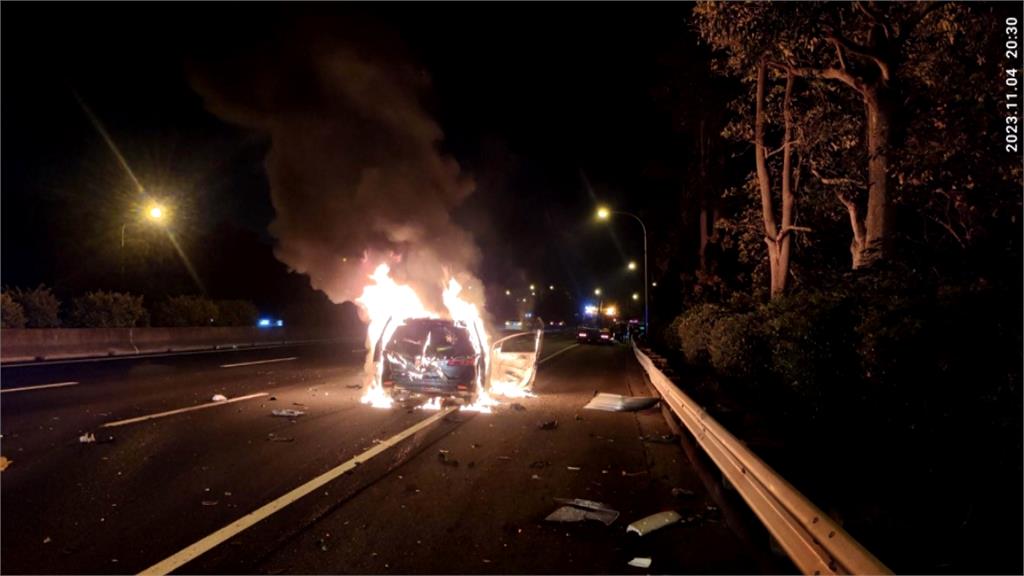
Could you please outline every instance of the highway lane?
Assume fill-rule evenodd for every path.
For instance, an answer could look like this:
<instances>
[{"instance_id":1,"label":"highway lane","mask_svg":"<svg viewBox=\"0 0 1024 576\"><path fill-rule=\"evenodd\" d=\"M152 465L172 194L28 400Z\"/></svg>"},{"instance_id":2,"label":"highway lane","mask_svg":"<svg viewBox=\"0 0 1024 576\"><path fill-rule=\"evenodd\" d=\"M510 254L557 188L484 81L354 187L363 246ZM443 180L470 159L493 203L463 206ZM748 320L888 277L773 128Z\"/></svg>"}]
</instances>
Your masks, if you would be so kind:
<instances>
[{"instance_id":1,"label":"highway lane","mask_svg":"<svg viewBox=\"0 0 1024 576\"><path fill-rule=\"evenodd\" d=\"M606 413L581 410L594 391L645 394L641 373L625 347L572 347L543 365L537 379L537 397L518 401L524 410L501 407L492 414L460 413L421 438L375 459L181 568L188 572L626 572L630 554L652 555L655 571L702 572L751 572L754 566L713 509L678 446L640 442L639 435L668 433L659 413ZM2 475L3 566L8 573L125 573L144 569L431 415L423 411L375 410L358 403L362 355L348 350L299 350L294 352L261 351L246 358L163 358L126 367L92 367L58 376L82 381L79 386L2 395L2 454L15 462ZM615 525L550 525L542 519L556 507L551 497L579 497L604 501L623 512ZM113 443L78 444L78 434L92 430L101 441L108 429L96 430L101 423L206 402L215 392L230 397L266 391L269 396L110 429ZM624 525L640 516L666 508L701 514L706 520L669 528L635 543L625 537ZM298 408L308 413L292 420L269 415L274 408ZM547 338L544 356L570 345L563 337ZM296 360L225 368L220 365L289 357ZM537 423L555 418L560 423L555 430L539 430ZM694 491L693 498L672 497L673 486ZM437 457L442 448L460 465L444 465Z\"/></svg>"}]
</instances>

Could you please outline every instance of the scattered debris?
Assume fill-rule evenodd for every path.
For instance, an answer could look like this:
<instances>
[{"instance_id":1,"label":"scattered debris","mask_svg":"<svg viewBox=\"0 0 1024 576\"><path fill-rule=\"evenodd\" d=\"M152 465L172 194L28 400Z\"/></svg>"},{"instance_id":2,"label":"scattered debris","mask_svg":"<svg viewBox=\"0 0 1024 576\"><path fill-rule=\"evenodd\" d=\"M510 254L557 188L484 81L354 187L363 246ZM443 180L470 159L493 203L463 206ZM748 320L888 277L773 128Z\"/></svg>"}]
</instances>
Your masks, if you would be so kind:
<instances>
[{"instance_id":1,"label":"scattered debris","mask_svg":"<svg viewBox=\"0 0 1024 576\"><path fill-rule=\"evenodd\" d=\"M680 436L673 434L665 434L656 436L650 435L640 436L641 441L650 443L667 444L677 444L680 440Z\"/></svg>"},{"instance_id":2,"label":"scattered debris","mask_svg":"<svg viewBox=\"0 0 1024 576\"><path fill-rule=\"evenodd\" d=\"M577 412L574 417L576 421L583 421L583 417L579 414Z\"/></svg>"},{"instance_id":3,"label":"scattered debris","mask_svg":"<svg viewBox=\"0 0 1024 576\"><path fill-rule=\"evenodd\" d=\"M474 443L470 445L472 446L470 447L475 448L480 448L481 446L480 444Z\"/></svg>"},{"instance_id":4,"label":"scattered debris","mask_svg":"<svg viewBox=\"0 0 1024 576\"><path fill-rule=\"evenodd\" d=\"M43 543L43 544L47 544L51 542L52 541L50 537L48 536L44 538Z\"/></svg>"},{"instance_id":5,"label":"scattered debris","mask_svg":"<svg viewBox=\"0 0 1024 576\"><path fill-rule=\"evenodd\" d=\"M615 412L643 410L657 405L660 399L656 397L642 396L633 397L606 393L599 393L589 402L583 408L587 409Z\"/></svg>"},{"instance_id":6,"label":"scattered debris","mask_svg":"<svg viewBox=\"0 0 1024 576\"><path fill-rule=\"evenodd\" d=\"M275 396L270 396L269 400L272 401L276 401L277 399L277 397Z\"/></svg>"},{"instance_id":7,"label":"scattered debris","mask_svg":"<svg viewBox=\"0 0 1024 576\"><path fill-rule=\"evenodd\" d=\"M531 479L536 480L542 479L541 478L539 475L535 474L534 474L531 477Z\"/></svg>"},{"instance_id":8,"label":"scattered debris","mask_svg":"<svg viewBox=\"0 0 1024 576\"><path fill-rule=\"evenodd\" d=\"M602 503L583 499L574 499L554 498L555 501L563 505L544 519L553 522L577 522L585 520L594 520L599 521L609 526L618 518L619 512Z\"/></svg>"},{"instance_id":9,"label":"scattered debris","mask_svg":"<svg viewBox=\"0 0 1024 576\"><path fill-rule=\"evenodd\" d=\"M649 470L642 470L635 472L628 472L622 469L621 474L624 477L633 477L642 475L649 474Z\"/></svg>"},{"instance_id":10,"label":"scattered debris","mask_svg":"<svg viewBox=\"0 0 1024 576\"><path fill-rule=\"evenodd\" d=\"M497 456L498 460L507 461L511 461L512 459L511 457L507 456Z\"/></svg>"},{"instance_id":11,"label":"scattered debris","mask_svg":"<svg viewBox=\"0 0 1024 576\"><path fill-rule=\"evenodd\" d=\"M13 462L13 460L9 460L8 458L1 456L0 457L0 471L6 470Z\"/></svg>"},{"instance_id":12,"label":"scattered debris","mask_svg":"<svg viewBox=\"0 0 1024 576\"><path fill-rule=\"evenodd\" d=\"M680 521L681 517L678 512L672 511L664 511L638 520L628 525L626 529L627 533L634 532L640 536L644 536L649 533L664 527Z\"/></svg>"},{"instance_id":13,"label":"scattered debris","mask_svg":"<svg viewBox=\"0 0 1024 576\"><path fill-rule=\"evenodd\" d=\"M294 442L296 438L292 437L278 436L273 433L268 433L268 441L274 442L287 443Z\"/></svg>"},{"instance_id":14,"label":"scattered debris","mask_svg":"<svg viewBox=\"0 0 1024 576\"><path fill-rule=\"evenodd\" d=\"M281 410L273 410L272 413L273 416L284 417L296 417L301 416L305 414L305 412L299 410L287 409L283 409Z\"/></svg>"},{"instance_id":15,"label":"scattered debris","mask_svg":"<svg viewBox=\"0 0 1024 576\"><path fill-rule=\"evenodd\" d=\"M217 394L213 396L211 400L214 402L222 402L227 401L227 397L221 394Z\"/></svg>"},{"instance_id":16,"label":"scattered debris","mask_svg":"<svg viewBox=\"0 0 1024 576\"><path fill-rule=\"evenodd\" d=\"M679 488L674 488L670 491L674 497L681 498L691 498L696 496L695 492L691 490Z\"/></svg>"},{"instance_id":17,"label":"scattered debris","mask_svg":"<svg viewBox=\"0 0 1024 576\"><path fill-rule=\"evenodd\" d=\"M308 406L304 404L297 402L293 402L292 405L297 406L303 408L308 408Z\"/></svg>"},{"instance_id":18,"label":"scattered debris","mask_svg":"<svg viewBox=\"0 0 1024 576\"><path fill-rule=\"evenodd\" d=\"M531 463L529 468L536 469L542 469L549 466L549 462L544 460L539 460Z\"/></svg>"},{"instance_id":19,"label":"scattered debris","mask_svg":"<svg viewBox=\"0 0 1024 576\"><path fill-rule=\"evenodd\" d=\"M538 428L542 430L555 430L558 426L558 422L556 418L551 420L545 421L538 424Z\"/></svg>"},{"instance_id":20,"label":"scattered debris","mask_svg":"<svg viewBox=\"0 0 1024 576\"><path fill-rule=\"evenodd\" d=\"M518 403L512 403L510 407L516 411L524 411L527 409L522 404Z\"/></svg>"},{"instance_id":21,"label":"scattered debris","mask_svg":"<svg viewBox=\"0 0 1024 576\"><path fill-rule=\"evenodd\" d=\"M349 384L345 386L345 387L349 389L361 389L363 385L359 384Z\"/></svg>"},{"instance_id":22,"label":"scattered debris","mask_svg":"<svg viewBox=\"0 0 1024 576\"><path fill-rule=\"evenodd\" d=\"M205 506L209 507L218 505L219 502L216 500L204 500L201 502L202 506Z\"/></svg>"},{"instance_id":23,"label":"scattered debris","mask_svg":"<svg viewBox=\"0 0 1024 576\"><path fill-rule=\"evenodd\" d=\"M639 568L649 568L651 564L651 558L647 557L636 557L628 562L628 565Z\"/></svg>"},{"instance_id":24,"label":"scattered debris","mask_svg":"<svg viewBox=\"0 0 1024 576\"><path fill-rule=\"evenodd\" d=\"M460 466L458 460L453 459L449 459L449 451L445 449L440 449L438 453L438 458L441 463L447 466L456 467Z\"/></svg>"},{"instance_id":25,"label":"scattered debris","mask_svg":"<svg viewBox=\"0 0 1024 576\"><path fill-rule=\"evenodd\" d=\"M87 433L82 435L78 439L80 443L95 443L96 441L95 435L91 433Z\"/></svg>"},{"instance_id":26,"label":"scattered debris","mask_svg":"<svg viewBox=\"0 0 1024 576\"><path fill-rule=\"evenodd\" d=\"M567 466L567 470L572 471L580 471L581 469L580 467L574 466Z\"/></svg>"}]
</instances>

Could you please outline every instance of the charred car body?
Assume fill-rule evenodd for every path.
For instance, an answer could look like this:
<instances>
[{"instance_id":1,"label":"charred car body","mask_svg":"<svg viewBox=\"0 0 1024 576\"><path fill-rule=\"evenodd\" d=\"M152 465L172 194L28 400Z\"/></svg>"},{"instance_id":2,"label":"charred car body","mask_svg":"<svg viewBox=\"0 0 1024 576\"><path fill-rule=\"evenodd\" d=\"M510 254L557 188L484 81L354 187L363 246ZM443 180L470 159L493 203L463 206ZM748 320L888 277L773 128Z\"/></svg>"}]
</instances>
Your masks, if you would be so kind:
<instances>
[{"instance_id":1,"label":"charred car body","mask_svg":"<svg viewBox=\"0 0 1024 576\"><path fill-rule=\"evenodd\" d=\"M376 346L375 354L382 385L390 391L392 397L400 402L431 397L458 397L470 403L474 402L486 378L486 359L481 349L482 335L472 333L475 329L450 320L425 318L407 320L395 329L390 339L385 342L383 336Z\"/></svg>"}]
</instances>

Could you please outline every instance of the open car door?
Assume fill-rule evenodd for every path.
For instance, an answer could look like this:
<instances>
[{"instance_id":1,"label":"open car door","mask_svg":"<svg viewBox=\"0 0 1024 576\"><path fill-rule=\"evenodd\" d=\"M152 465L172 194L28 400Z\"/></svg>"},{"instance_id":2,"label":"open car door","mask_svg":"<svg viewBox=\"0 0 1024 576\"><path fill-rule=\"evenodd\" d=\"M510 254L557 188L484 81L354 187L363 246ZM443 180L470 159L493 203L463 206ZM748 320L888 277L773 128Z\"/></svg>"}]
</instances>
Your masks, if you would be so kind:
<instances>
[{"instance_id":1,"label":"open car door","mask_svg":"<svg viewBox=\"0 0 1024 576\"><path fill-rule=\"evenodd\" d=\"M543 340L544 324L537 318L535 330L516 333L498 339L491 346L487 389L492 393L511 397L525 395L531 392L536 375L537 364Z\"/></svg>"}]
</instances>

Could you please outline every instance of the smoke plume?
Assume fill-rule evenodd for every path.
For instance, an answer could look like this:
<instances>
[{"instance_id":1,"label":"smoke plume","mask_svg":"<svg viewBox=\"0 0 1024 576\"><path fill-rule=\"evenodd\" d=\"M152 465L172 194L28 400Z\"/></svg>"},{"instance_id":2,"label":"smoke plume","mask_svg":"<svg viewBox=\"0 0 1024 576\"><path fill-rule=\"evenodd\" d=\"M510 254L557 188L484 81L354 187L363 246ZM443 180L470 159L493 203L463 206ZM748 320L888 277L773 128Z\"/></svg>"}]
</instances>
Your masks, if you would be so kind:
<instances>
[{"instance_id":1,"label":"smoke plume","mask_svg":"<svg viewBox=\"0 0 1024 576\"><path fill-rule=\"evenodd\" d=\"M243 56L208 60L190 66L190 79L209 110L223 119L268 134L271 142L265 164L276 214L269 231L277 240L275 256L293 270L308 275L312 284L336 302L355 299L375 266L387 260L397 281L411 284L427 304L441 311L441 284L452 275L468 288L464 294L482 306L483 289L473 274L480 255L470 234L452 221L452 212L473 190L473 183L453 160L438 151L444 133L423 107L422 100L429 90L429 79L401 52L401 43L390 33L368 25L306 20L297 23L262 48L247 47Z\"/></svg>"}]
</instances>

